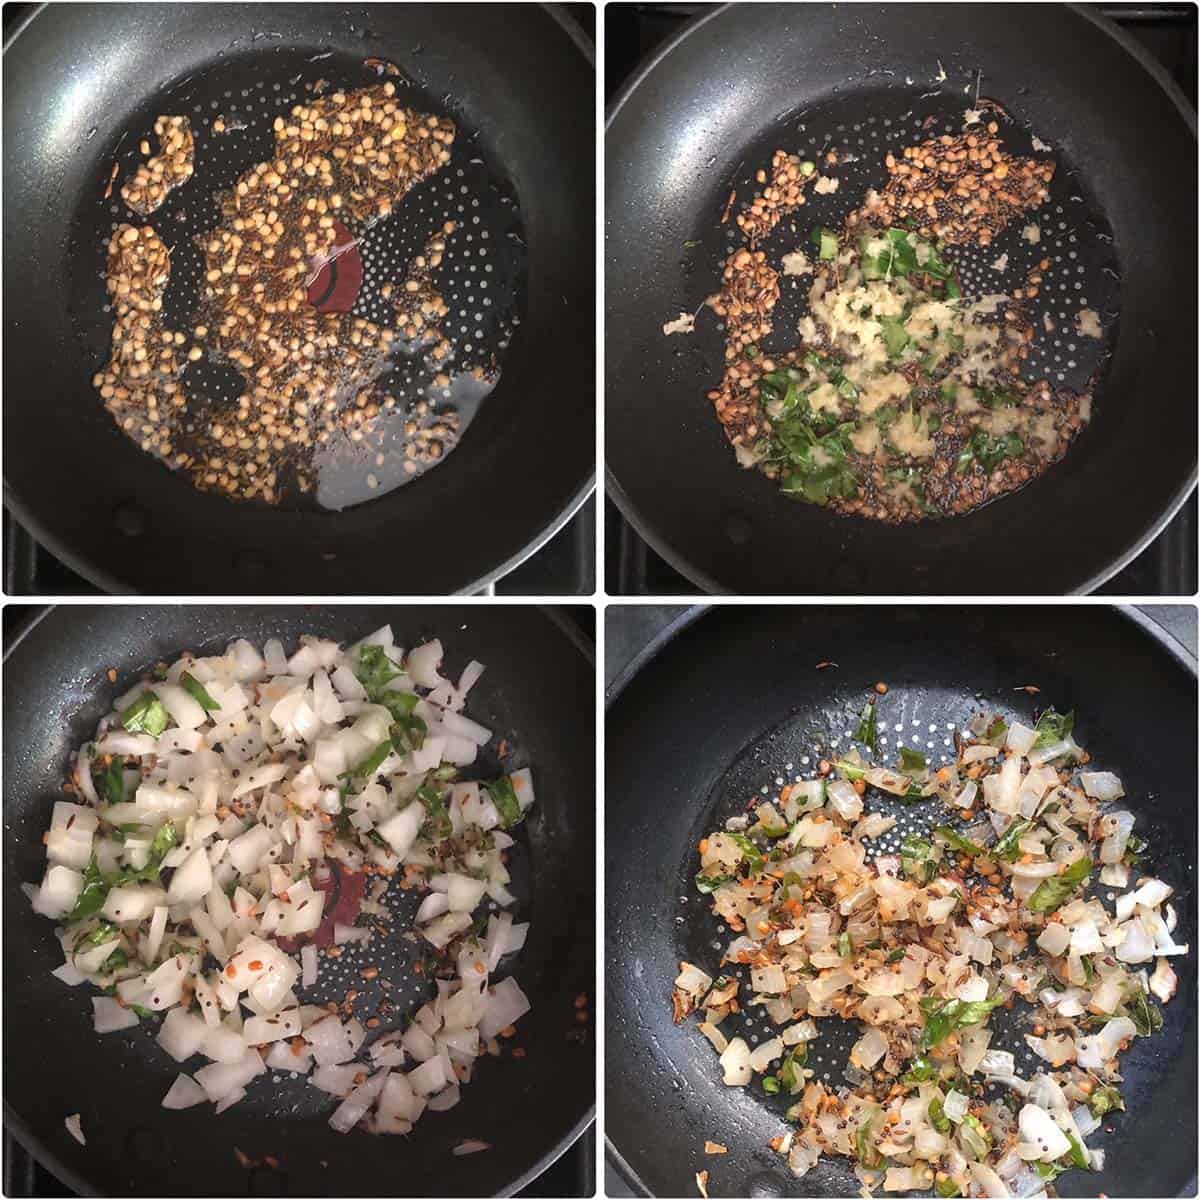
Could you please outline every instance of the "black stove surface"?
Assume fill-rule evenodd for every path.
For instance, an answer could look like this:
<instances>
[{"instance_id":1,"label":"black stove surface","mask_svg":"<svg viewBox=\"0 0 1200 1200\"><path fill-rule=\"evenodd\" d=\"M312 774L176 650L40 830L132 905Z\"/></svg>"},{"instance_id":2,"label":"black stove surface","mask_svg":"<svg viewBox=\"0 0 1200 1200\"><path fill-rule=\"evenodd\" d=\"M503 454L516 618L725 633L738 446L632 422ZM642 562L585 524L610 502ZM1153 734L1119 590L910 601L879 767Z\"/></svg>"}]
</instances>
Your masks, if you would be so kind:
<instances>
[{"instance_id":1,"label":"black stove surface","mask_svg":"<svg viewBox=\"0 0 1200 1200\"><path fill-rule=\"evenodd\" d=\"M1097 590L1096 594L1129 596L1194 595L1198 589L1197 548L1198 524L1197 495L1195 491L1161 534L1134 561ZM605 7L605 101L610 102L641 61L679 31L686 20L715 6L708 4L617 4ZM1194 4L1100 4L1098 10L1135 37L1162 63L1194 107L1197 99L1197 10ZM612 595L693 595L699 590L644 542L610 499L605 499L605 590Z\"/></svg>"}]
</instances>

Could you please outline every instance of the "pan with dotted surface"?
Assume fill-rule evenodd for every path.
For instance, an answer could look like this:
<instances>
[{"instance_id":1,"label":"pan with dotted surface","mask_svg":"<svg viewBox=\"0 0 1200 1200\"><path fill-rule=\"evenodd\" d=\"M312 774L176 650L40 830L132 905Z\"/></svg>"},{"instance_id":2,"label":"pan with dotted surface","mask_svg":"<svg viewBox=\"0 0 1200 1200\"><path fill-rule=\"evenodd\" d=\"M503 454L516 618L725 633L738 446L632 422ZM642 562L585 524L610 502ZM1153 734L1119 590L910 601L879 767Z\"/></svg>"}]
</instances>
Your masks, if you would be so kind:
<instances>
[{"instance_id":1,"label":"pan with dotted surface","mask_svg":"<svg viewBox=\"0 0 1200 1200\"><path fill-rule=\"evenodd\" d=\"M594 1107L594 1039L589 1014L594 994L594 674L589 644L563 613L531 607L73 607L50 609L6 647L4 741L4 1077L5 1125L65 1184L80 1195L258 1195L415 1196L508 1194L526 1187L581 1134ZM154 1041L159 1021L100 1037L93 1032L88 988L69 988L49 974L62 960L52 921L34 915L20 884L39 880L46 866L42 837L74 751L130 683L160 660L173 661L184 651L220 653L238 636L260 646L277 636L290 651L304 632L349 643L390 621L398 644L409 647L435 635L443 640L446 676L456 676L473 657L486 665L465 710L494 732L467 775L496 778L500 739L508 741L506 764L532 768L538 803L516 831L511 863L516 921L530 921L528 941L497 973L515 976L533 1006L517 1027L524 1056L482 1061L458 1105L445 1113L427 1113L408 1136L340 1135L327 1125L336 1101L300 1077L273 1070L252 1083L244 1099L218 1117L208 1103L181 1112L159 1105L179 1070L195 1071L201 1060L177 1065ZM416 967L424 952L410 931L418 897L393 885L386 894L390 933L321 960L319 978L304 1002L342 1002L351 990L359 1020L384 1013L368 1040L400 1027L435 991ZM62 1122L79 1112L87 1146L77 1145ZM456 1157L454 1146L476 1138L490 1145L484 1152Z\"/></svg>"},{"instance_id":2,"label":"pan with dotted surface","mask_svg":"<svg viewBox=\"0 0 1200 1200\"><path fill-rule=\"evenodd\" d=\"M481 587L530 554L566 520L587 494L593 469L594 264L593 72L589 45L571 20L541 6L216 5L48 5L19 26L5 48L5 499L17 516L59 557L108 590L160 593L441 593ZM319 98L387 84L403 107L456 124L449 162L422 178L382 220L339 220L337 256L307 283L307 303L397 331L397 351L361 397L385 410L363 439L349 432L314 448L302 488L286 464L271 500L230 501L140 449L141 426L121 433L92 382L108 358L114 319L105 282L110 237L119 225L152 226L169 250L171 271L162 306L162 326L179 334L179 356L199 350L180 375L188 415L174 435L170 456L225 469L205 431L238 407L247 379L195 335L205 286L205 239L221 219L218 198L275 151L275 122ZM186 116L194 139L194 173L145 218L125 205L121 188L158 144L152 129L158 115ZM441 258L428 277L447 309L440 328L453 349L445 360L404 339L394 306L415 259L449 226Z\"/></svg>"},{"instance_id":3,"label":"pan with dotted surface","mask_svg":"<svg viewBox=\"0 0 1200 1200\"><path fill-rule=\"evenodd\" d=\"M794 778L816 778L819 761L849 750L865 697L876 698L881 761L894 764L901 745L922 750L933 765L954 761L956 736L979 711L997 711L1032 725L1035 713L1049 706L1076 713L1075 735L1101 769L1118 773L1147 846L1148 869L1176 888L1177 940L1194 951L1174 961L1180 985L1157 1036L1138 1040L1121 1062L1126 1112L1110 1114L1088 1144L1106 1150L1103 1172L1070 1171L1054 1184L1062 1196L1162 1196L1194 1194L1196 1163L1196 668L1186 651L1140 614L1099 607L716 607L684 614L637 658L610 689L606 722L606 877L605 1130L611 1158L638 1195L694 1195L693 1174L707 1169L711 1196L858 1196L861 1186L846 1159L826 1157L800 1180L768 1143L791 1128L783 1115L793 1098L724 1085L716 1051L698 1031L696 1017L675 1025L671 997L681 960L712 974L748 969L720 965L723 949L736 937L695 888L698 840ZM946 816L937 800L908 805L872 789L867 809L897 816L899 824L871 844L872 852L895 853L907 832L924 836ZM859 1023L821 1018L807 1064L828 1087L840 1087ZM1030 1008L1021 1003L992 1017L993 1047L1014 1052L1019 1076L1030 1078L1038 1066L1022 1036L1031 1031ZM722 1021L725 1036L743 1035L752 1046L778 1030L757 1008ZM705 1140L726 1144L727 1156L705 1155Z\"/></svg>"},{"instance_id":4,"label":"pan with dotted surface","mask_svg":"<svg viewBox=\"0 0 1200 1200\"><path fill-rule=\"evenodd\" d=\"M1174 365L1195 359L1195 116L1173 83L1130 37L1090 11L1063 5L769 5L729 5L708 13L642 66L610 109L606 139L606 458L608 491L645 540L705 591L750 594L1052 594L1090 590L1119 570L1165 525L1196 483L1195 375ZM839 228L848 213L887 182L886 155L936 135L960 133L970 109L995 122L1009 154L1052 154L1057 164L1048 202L1013 224L988 247L948 247L968 299L1020 289L1033 266L1050 260L1029 311L1035 335L1024 376L1081 392L1095 380L1093 417L1060 462L1022 489L968 514L896 527L798 502L779 493L775 483L740 468L706 397L724 373L724 333L704 300L719 290L722 264L741 239L735 217L760 187L755 177L778 149L813 161L835 152L836 193L806 192L807 204L785 216L761 245L776 272L787 252L807 248L813 227ZM781 294L764 354L793 347L811 279L780 277ZM696 312L695 333L664 336L663 324ZM1076 324L1085 309L1098 315L1102 337L1081 336ZM1022 234L1027 224L1038 225L1036 245Z\"/></svg>"}]
</instances>

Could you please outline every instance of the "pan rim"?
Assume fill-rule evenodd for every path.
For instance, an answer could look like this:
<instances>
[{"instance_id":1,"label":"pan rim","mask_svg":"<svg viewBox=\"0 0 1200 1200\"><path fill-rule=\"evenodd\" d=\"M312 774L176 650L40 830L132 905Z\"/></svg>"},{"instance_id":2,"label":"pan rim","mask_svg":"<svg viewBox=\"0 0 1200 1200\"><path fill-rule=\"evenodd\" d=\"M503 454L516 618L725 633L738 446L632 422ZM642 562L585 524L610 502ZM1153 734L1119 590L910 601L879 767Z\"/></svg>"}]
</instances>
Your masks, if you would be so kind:
<instances>
[{"instance_id":1,"label":"pan rim","mask_svg":"<svg viewBox=\"0 0 1200 1200\"><path fill-rule=\"evenodd\" d=\"M468 595L484 590L516 569L544 547L579 512L597 489L596 455L590 455L590 468L583 481L566 500L541 526L535 536L506 560L487 569L481 575L458 586L450 595ZM90 562L49 532L5 477L3 481L3 505L28 532L58 559L88 582L112 595L132 595L145 594ZM561 3L544 2L537 5L568 37L576 49L582 54L591 70L595 72L595 44L579 24L570 17ZM49 0L32 7L3 40L2 53L7 53L19 37L49 6ZM243 595L258 594L246 590Z\"/></svg>"},{"instance_id":2,"label":"pan rim","mask_svg":"<svg viewBox=\"0 0 1200 1200\"><path fill-rule=\"evenodd\" d=\"M668 545L651 527L617 479L605 456L606 492L642 539L672 567L704 592L711 595L737 594L716 581ZM1134 38L1109 19L1080 4L1070 3L1063 6L1077 16L1089 22L1119 45L1151 76L1172 102L1187 126L1193 138L1197 138L1197 113L1161 64ZM1196 488L1200 473L1200 464L1194 464L1190 473L1165 506L1136 539L1122 550L1094 575L1072 587L1066 595L1085 595L1093 592L1125 568L1157 538L1176 515ZM645 79L676 47L706 24L737 8L735 2L721 4L688 22L653 54L641 62L606 108L605 129L606 138L622 108Z\"/></svg>"},{"instance_id":3,"label":"pan rim","mask_svg":"<svg viewBox=\"0 0 1200 1200\"><path fill-rule=\"evenodd\" d=\"M563 3L555 2L544 2L539 5L558 23L588 60L590 65L595 66L595 43L569 16ZM49 7L49 0L44 0L32 6L29 12L17 23L6 37L0 50L6 51L15 40L42 11Z\"/></svg>"},{"instance_id":4,"label":"pan rim","mask_svg":"<svg viewBox=\"0 0 1200 1200\"><path fill-rule=\"evenodd\" d=\"M689 606L648 642L614 679L613 683L606 689L605 706L606 715L633 681L683 633L711 611L718 611L729 606L702 603ZM1195 680L1200 680L1200 664L1174 634L1151 618L1148 614L1131 604L1107 604L1082 606L1107 609L1125 620L1141 635L1151 640ZM622 1180L637 1196L650 1197L656 1195L646 1185L615 1144L606 1128L604 1136L605 1162L613 1167ZM1196 1190L1196 1174L1194 1170L1176 1195L1193 1196Z\"/></svg>"},{"instance_id":5,"label":"pan rim","mask_svg":"<svg viewBox=\"0 0 1200 1200\"><path fill-rule=\"evenodd\" d=\"M3 1122L29 1154L61 1183L81 1196L103 1195L44 1145L29 1123L16 1109L5 1094L3 1098ZM596 1121L596 1094L593 1088L591 1100L571 1127L523 1173L493 1194L502 1197L515 1195L543 1174L567 1152ZM560 610L563 606L544 604L527 605L513 603L511 607L535 609L566 638L595 673L595 640L568 620ZM57 610L83 607L87 605L46 604L33 614L3 649L0 665L7 665L9 659L35 630ZM370 606L407 608L416 606L393 603ZM339 604L334 607L350 607L352 604ZM93 607L107 608L112 606L97 604Z\"/></svg>"},{"instance_id":6,"label":"pan rim","mask_svg":"<svg viewBox=\"0 0 1200 1200\"><path fill-rule=\"evenodd\" d=\"M687 606L640 650L605 689L605 712L615 705L634 678L673 641L702 616L726 606L703 602ZM1183 667L1194 677L1200 680L1200 666L1174 634L1153 620L1139 607L1131 603L1106 603L1096 605L1081 605L1073 607L1109 609L1130 621L1168 652L1177 664ZM848 605L845 607L874 607L865 601L862 605ZM783 606L778 602L767 601L766 605L774 607ZM1191 608L1189 604L1182 602L1177 606ZM1155 603L1153 607L1166 606Z\"/></svg>"},{"instance_id":7,"label":"pan rim","mask_svg":"<svg viewBox=\"0 0 1200 1200\"><path fill-rule=\"evenodd\" d=\"M40 544L78 575L110 595L146 595L81 558L37 519L6 479L3 485L3 505ZM477 578L444 595L455 596L469 595L482 591L513 571L547 544L579 511L595 491L596 475L594 469L580 488L539 532L536 537L508 559ZM418 598L440 596L444 593L397 593ZM230 593L243 596L256 595L260 593Z\"/></svg>"},{"instance_id":8,"label":"pan rim","mask_svg":"<svg viewBox=\"0 0 1200 1200\"><path fill-rule=\"evenodd\" d=\"M57 1180L80 1196L95 1197L105 1194L96 1190L72 1168L61 1162L56 1155L45 1148L24 1117L17 1113L6 1096L3 1103L3 1122L5 1129L13 1134L25 1150ZM588 1109L558 1142L518 1178L493 1194L498 1197L509 1197L515 1195L543 1174L569 1150L595 1122L595 1100Z\"/></svg>"},{"instance_id":9,"label":"pan rim","mask_svg":"<svg viewBox=\"0 0 1200 1200\"><path fill-rule=\"evenodd\" d=\"M1110 19L1080 3L1066 3L1063 7L1094 25L1122 47L1152 76L1173 102L1195 137L1197 132L1197 113L1187 100L1182 91L1160 63L1139 42ZM727 0L688 21L653 53L642 60L606 107L606 131L634 91L658 64L682 42L710 21L716 19L727 11L738 9L737 0Z\"/></svg>"},{"instance_id":10,"label":"pan rim","mask_svg":"<svg viewBox=\"0 0 1200 1200\"><path fill-rule=\"evenodd\" d=\"M536 609L553 624L571 643L594 670L595 664L594 640L588 638L564 618L558 610L566 606L543 603L525 605L502 598L498 607L526 607ZM31 606L38 608L4 647L0 660L0 664L5 663L30 634L53 612L62 609L90 607L105 608L112 607L104 604L65 604L60 602ZM390 607L408 608L417 606L392 600L376 605L357 604L353 598L339 599L332 607L348 607L363 606L384 609ZM273 603L269 601L260 603L256 601L253 607L297 607L289 602ZM185 608L207 607L206 603L174 605ZM243 601L234 601L229 607L244 607Z\"/></svg>"}]
</instances>

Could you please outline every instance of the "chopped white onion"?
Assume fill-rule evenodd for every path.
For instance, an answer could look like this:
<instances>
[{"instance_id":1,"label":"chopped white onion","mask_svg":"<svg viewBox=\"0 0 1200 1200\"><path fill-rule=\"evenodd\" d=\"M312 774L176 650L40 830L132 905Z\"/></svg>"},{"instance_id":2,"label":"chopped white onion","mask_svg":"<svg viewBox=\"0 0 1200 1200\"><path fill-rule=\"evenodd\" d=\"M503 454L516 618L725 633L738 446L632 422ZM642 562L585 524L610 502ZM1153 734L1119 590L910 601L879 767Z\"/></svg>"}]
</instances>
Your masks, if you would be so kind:
<instances>
[{"instance_id":1,"label":"chopped white onion","mask_svg":"<svg viewBox=\"0 0 1200 1200\"><path fill-rule=\"evenodd\" d=\"M189 1108L206 1101L208 1097L205 1091L191 1076L181 1073L175 1079L160 1103L163 1108L176 1110Z\"/></svg>"},{"instance_id":2,"label":"chopped white onion","mask_svg":"<svg viewBox=\"0 0 1200 1200\"><path fill-rule=\"evenodd\" d=\"M337 1132L346 1133L357 1124L368 1111L379 1095L390 1072L386 1067L373 1075L355 1089L330 1117L329 1124Z\"/></svg>"},{"instance_id":3,"label":"chopped white onion","mask_svg":"<svg viewBox=\"0 0 1200 1200\"><path fill-rule=\"evenodd\" d=\"M726 1049L719 1060L724 1073L723 1080L726 1086L746 1086L753 1077L753 1071L750 1064L751 1052L747 1043L740 1037L736 1037L729 1041Z\"/></svg>"},{"instance_id":4,"label":"chopped white onion","mask_svg":"<svg viewBox=\"0 0 1200 1200\"><path fill-rule=\"evenodd\" d=\"M139 1022L137 1015L129 1008L123 1007L114 999L104 996L92 997L94 1013L94 1030L99 1034L114 1032L137 1026Z\"/></svg>"},{"instance_id":5,"label":"chopped white onion","mask_svg":"<svg viewBox=\"0 0 1200 1200\"><path fill-rule=\"evenodd\" d=\"M103 929L94 918L61 934L67 961L53 972L64 984L116 983L116 995L94 998L95 1028L106 1033L138 1025L135 1005L167 1014L155 1035L164 1052L180 1063L202 1054L210 1063L176 1079L161 1104L181 1109L208 1099L220 1113L240 1101L265 1067L294 1074L308 1073L345 1100L329 1123L342 1133L366 1120L373 1132L406 1133L424 1111L454 1108L484 1045L530 1010L529 1000L512 977L492 983L502 958L523 948L530 927L507 912L493 913L479 942L459 942L487 898L504 909L517 903L501 856L513 843L488 792L473 782L442 789L455 837L474 828L491 836L450 850L421 838L432 809L417 794L438 766L471 764L493 731L464 713L466 698L485 668L473 661L460 673L458 687L440 675L443 647L434 639L403 655L387 625L344 652L333 642L305 636L289 658L281 641L269 639L262 654L246 640L233 641L223 655L179 658L161 679L128 691L73 760L76 802L56 801L45 841L48 863L41 886L22 885L37 911L58 921L74 909L93 860L103 874L148 870L150 878L109 887L98 915L121 926L120 934L79 939ZM274 939L307 937L322 925L332 858L350 872L370 864L384 869L359 911L382 916L389 876L411 863L430 890L418 917L426 941L457 956L458 980L440 980L437 1000L419 1011L412 1029L365 1049L366 1028L300 1002L293 988L314 986L318 978L318 947L305 940L295 961ZM393 669L388 691L417 692L416 713L426 720L429 735L415 752L394 751L341 795L344 776L371 756L390 731L394 716L358 678L362 646L380 647ZM170 723L158 737L122 729L119 714L152 687ZM104 755L124 755L124 800L103 808L92 771ZM523 767L509 776L522 813L535 803L531 771ZM372 928L338 921L333 930L336 945L369 941ZM186 671L200 681L215 705L207 710L181 682ZM351 836L327 839L328 818L346 812ZM162 854L155 838L169 823L177 838ZM360 1052L377 1070L359 1088ZM208 953L221 965L207 978L199 966ZM118 947L138 958L112 970ZM417 1064L408 1076L398 1073L410 1054Z\"/></svg>"}]
</instances>

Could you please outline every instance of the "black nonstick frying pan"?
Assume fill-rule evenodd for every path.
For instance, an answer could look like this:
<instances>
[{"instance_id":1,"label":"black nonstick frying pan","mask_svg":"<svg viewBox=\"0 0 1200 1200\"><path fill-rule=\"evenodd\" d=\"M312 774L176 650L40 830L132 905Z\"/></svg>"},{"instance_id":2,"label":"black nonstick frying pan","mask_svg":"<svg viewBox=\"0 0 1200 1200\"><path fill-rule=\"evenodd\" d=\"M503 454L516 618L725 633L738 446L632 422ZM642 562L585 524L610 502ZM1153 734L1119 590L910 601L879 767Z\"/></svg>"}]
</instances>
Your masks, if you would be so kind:
<instances>
[{"instance_id":1,"label":"black nonstick frying pan","mask_svg":"<svg viewBox=\"0 0 1200 1200\"><path fill-rule=\"evenodd\" d=\"M693 1173L707 1169L712 1196L855 1196L860 1186L843 1160L825 1160L799 1181L767 1143L786 1130L783 1098L724 1086L714 1051L691 1022L674 1025L670 993L682 959L715 969L727 939L694 886L697 840L785 774L812 774L821 751L844 745L865 697L879 680L890 686L879 702L879 733L920 748L936 759L960 725L985 706L1029 719L1048 704L1077 713L1077 736L1101 767L1118 771L1149 847L1150 868L1177 889L1178 939L1193 944L1192 955L1174 961L1180 984L1156 1038L1137 1041L1122 1063L1127 1112L1110 1116L1089 1144L1106 1149L1105 1169L1097 1174L1070 1172L1055 1183L1063 1196L1161 1196L1194 1194L1196 1174L1196 668L1181 647L1140 614L1103 607L723 607L688 614L650 645L610 687L606 729L606 1131L613 1160L638 1194L693 1196ZM837 1084L856 1033L825 1020L811 1061ZM997 1047L1017 1052L1018 1073L1028 1078L1036 1070L1015 1028L996 1033ZM932 815L917 804L900 817L902 826L922 827ZM705 1156L706 1138L729 1146L726 1157ZM767 1036L762 1017L744 1035Z\"/></svg>"},{"instance_id":2,"label":"black nonstick frying pan","mask_svg":"<svg viewBox=\"0 0 1200 1200\"><path fill-rule=\"evenodd\" d=\"M1090 590L1115 573L1161 530L1195 484L1197 415L1192 365L1196 352L1196 117L1174 84L1131 38L1087 8L1061 4L727 5L705 14L641 67L610 109L606 138L606 454L609 492L639 533L677 569L706 591L751 594L1056 594ZM977 90L1011 114L1004 137L1013 153L1029 154L1036 134L1060 163L1049 202L1039 218L1046 236L1037 248L1022 241L1019 221L987 251L960 258L968 294L1015 286L1037 254L1052 259L1034 319L1049 313L1058 330L1030 359L1028 376L1078 388L1099 368L1093 420L1062 461L1026 488L966 516L893 527L788 500L767 479L738 467L706 395L722 377L724 345L715 314L700 306L717 288L736 222L720 223L732 190L735 212L757 189L754 176L777 148L814 157L828 145L842 148L837 195L816 196L764 244L775 265L819 223L835 225L886 177L885 153L942 131L958 132ZM796 304L805 292L786 279L768 351L795 344ZM1099 346L1069 333L1084 297L1103 317L1107 339ZM697 312L696 333L664 336L661 327L683 312ZM1002 251L1008 254L1008 271L991 271Z\"/></svg>"},{"instance_id":3,"label":"black nonstick frying pan","mask_svg":"<svg viewBox=\"0 0 1200 1200\"><path fill-rule=\"evenodd\" d=\"M59 558L106 590L164 594L434 594L475 589L515 566L564 524L590 491L594 467L594 73L591 47L573 18L549 6L512 4L52 4L37 9L7 40L4 55L4 496L13 513ZM457 449L426 474L385 494L370 492L369 462L331 489L273 508L203 493L138 449L106 413L90 380L107 359L112 319L105 311L105 250L114 222L131 220L118 191L159 113L188 115L198 138L196 174L150 219L171 248L173 268L165 303L169 328L190 329L203 262L191 239L219 219L213 195L272 152L272 122L323 80L334 89L378 85L385 60L396 68L399 95L416 110L449 115L460 128L449 169L421 183L361 246L364 279L353 312L382 320L381 288L448 218L460 223L436 281L451 310L447 328L465 366L499 356L501 382L483 402ZM234 400L242 387L230 370L201 363L184 377L206 404ZM439 398L430 380L411 378L403 395ZM102 197L114 161L123 169L111 198ZM491 258L481 258L481 231L491 229ZM215 135L210 122L220 114L232 128Z\"/></svg>"},{"instance_id":4,"label":"black nonstick frying pan","mask_svg":"<svg viewBox=\"0 0 1200 1200\"><path fill-rule=\"evenodd\" d=\"M4 664L4 1111L6 1124L49 1169L79 1194L192 1195L490 1195L517 1192L558 1157L587 1126L594 1106L594 1039L574 1000L594 992L594 675L590 648L562 615L529 607L80 607L53 608L8 648ZM495 730L485 775L501 736L533 768L539 803L521 830L513 872L522 918L531 921L529 940L512 969L534 1006L518 1027L525 1057L485 1062L455 1109L425 1117L407 1138L335 1133L326 1125L332 1106L303 1081L259 1079L240 1103L217 1118L209 1105L171 1113L158 1106L178 1068L142 1029L96 1037L84 989L67 988L49 974L62 959L51 922L34 915L19 885L39 878L45 866L41 837L71 749L88 736L116 692L105 671L116 668L119 688L155 662L186 649L219 651L236 635L260 644L272 635L293 646L303 631L350 641L390 621L402 646L434 633L443 639L449 674L477 657L487 668L471 698L471 714ZM370 953L397 1006L391 1024L422 1003L429 984L413 970L420 948L402 939L399 920L395 935ZM315 985L335 1000L354 987L364 1016L384 994L360 977L365 957L338 973L346 954ZM80 1112L87 1145L79 1147L62 1126L65 1116ZM487 1152L455 1157L451 1148L469 1137L490 1143ZM279 1168L240 1166L234 1147L261 1164L269 1154Z\"/></svg>"}]
</instances>

